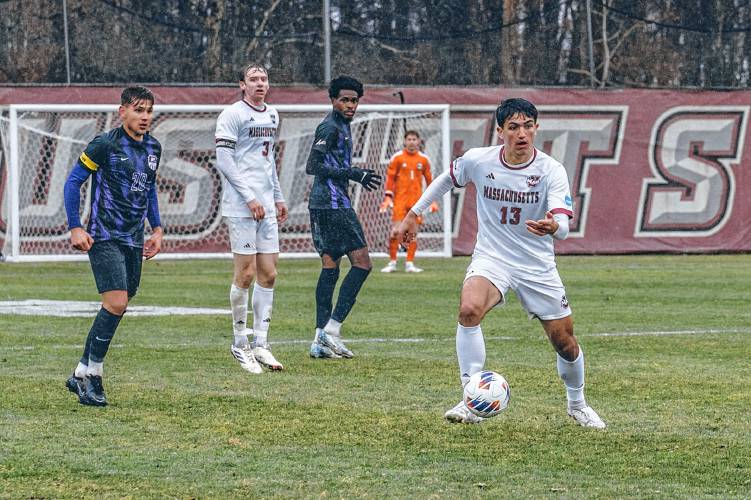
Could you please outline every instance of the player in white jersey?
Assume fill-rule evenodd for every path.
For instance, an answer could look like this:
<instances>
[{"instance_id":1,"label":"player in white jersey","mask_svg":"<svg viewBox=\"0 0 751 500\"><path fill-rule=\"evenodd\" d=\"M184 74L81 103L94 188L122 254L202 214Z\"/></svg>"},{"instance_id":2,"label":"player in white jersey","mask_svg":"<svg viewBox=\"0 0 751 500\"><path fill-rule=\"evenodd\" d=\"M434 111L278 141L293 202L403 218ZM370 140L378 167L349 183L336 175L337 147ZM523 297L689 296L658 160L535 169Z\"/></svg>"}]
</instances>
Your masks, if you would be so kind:
<instances>
[{"instance_id":1,"label":"player in white jersey","mask_svg":"<svg viewBox=\"0 0 751 500\"><path fill-rule=\"evenodd\" d=\"M436 178L401 223L398 231L401 241L411 241L417 233L417 217L454 186L461 187L472 181L477 191L477 208L478 230L476 246L462 286L456 338L456 345L462 385L466 384L471 375L482 370L485 362L485 345L480 323L491 309L504 303L507 291L512 288L530 317L538 318L557 353L557 369L566 389L569 415L584 427L605 428L605 424L584 399L584 356L574 335L571 311L555 262L553 240L567 238L569 218L574 214L566 171L560 163L534 147L538 113L533 104L523 99L507 99L496 110L497 130L504 146L471 149L452 163L449 171ZM444 416L449 422L480 423L483 419L470 412L462 400Z\"/></svg>"},{"instance_id":2,"label":"player in white jersey","mask_svg":"<svg viewBox=\"0 0 751 500\"><path fill-rule=\"evenodd\" d=\"M274 142L279 120L277 111L264 102L269 88L268 73L262 65L247 64L240 76L239 84L243 99L226 108L218 117L215 134L217 166L223 177L222 212L230 231L230 241L234 264L234 274L230 294L234 341L230 350L243 368L251 373L263 373L262 365L272 370L282 370L283 366L273 356L267 342L273 302L273 289L277 272L279 248L278 225L287 219L288 210L280 188L274 157ZM247 328L249 286L255 280L252 296L253 329ZM247 338L253 336L252 342Z\"/></svg>"}]
</instances>

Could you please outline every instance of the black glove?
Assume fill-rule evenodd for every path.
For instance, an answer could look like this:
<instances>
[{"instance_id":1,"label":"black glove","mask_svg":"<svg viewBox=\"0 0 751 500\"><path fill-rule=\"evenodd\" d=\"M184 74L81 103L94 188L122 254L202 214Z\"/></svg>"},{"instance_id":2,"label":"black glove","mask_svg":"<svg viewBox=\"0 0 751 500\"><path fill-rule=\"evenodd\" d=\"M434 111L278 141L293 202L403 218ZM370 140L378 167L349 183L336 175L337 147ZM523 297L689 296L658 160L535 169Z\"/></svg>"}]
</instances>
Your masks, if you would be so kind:
<instances>
[{"instance_id":1,"label":"black glove","mask_svg":"<svg viewBox=\"0 0 751 500\"><path fill-rule=\"evenodd\" d=\"M349 178L361 184L367 191L371 191L379 187L382 182L382 177L374 172L374 170L368 169L364 169L352 168Z\"/></svg>"}]
</instances>

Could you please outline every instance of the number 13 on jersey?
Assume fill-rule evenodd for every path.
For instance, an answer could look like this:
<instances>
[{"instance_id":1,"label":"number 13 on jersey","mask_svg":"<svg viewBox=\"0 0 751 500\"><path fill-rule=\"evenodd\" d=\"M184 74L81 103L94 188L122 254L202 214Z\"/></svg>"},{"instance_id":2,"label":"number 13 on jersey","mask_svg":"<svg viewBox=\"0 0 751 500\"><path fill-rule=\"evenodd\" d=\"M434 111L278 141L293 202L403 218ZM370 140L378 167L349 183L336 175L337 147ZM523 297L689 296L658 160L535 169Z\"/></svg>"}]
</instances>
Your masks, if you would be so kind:
<instances>
[{"instance_id":1,"label":"number 13 on jersey","mask_svg":"<svg viewBox=\"0 0 751 500\"><path fill-rule=\"evenodd\" d=\"M512 207L502 206L500 212L501 212L501 216L500 220L501 224L505 224L518 225L521 220L521 208L517 207Z\"/></svg>"}]
</instances>

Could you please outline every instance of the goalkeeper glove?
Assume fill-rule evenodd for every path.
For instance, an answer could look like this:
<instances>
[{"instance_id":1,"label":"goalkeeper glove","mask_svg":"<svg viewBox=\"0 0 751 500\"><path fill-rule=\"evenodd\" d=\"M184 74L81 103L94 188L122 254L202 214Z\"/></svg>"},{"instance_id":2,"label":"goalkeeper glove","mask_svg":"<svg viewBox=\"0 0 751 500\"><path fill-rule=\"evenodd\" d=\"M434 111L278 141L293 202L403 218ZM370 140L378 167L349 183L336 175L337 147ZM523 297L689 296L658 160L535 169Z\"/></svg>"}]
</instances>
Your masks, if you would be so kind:
<instances>
[{"instance_id":1,"label":"goalkeeper glove","mask_svg":"<svg viewBox=\"0 0 751 500\"><path fill-rule=\"evenodd\" d=\"M439 206L437 202L433 202L430 204L429 211L429 212L433 213L438 211L439 210Z\"/></svg>"},{"instance_id":2,"label":"goalkeeper glove","mask_svg":"<svg viewBox=\"0 0 751 500\"><path fill-rule=\"evenodd\" d=\"M359 183L368 191L372 191L381 185L382 177L374 172L374 170L368 169L364 169L352 168L348 178Z\"/></svg>"},{"instance_id":3,"label":"goalkeeper glove","mask_svg":"<svg viewBox=\"0 0 751 500\"><path fill-rule=\"evenodd\" d=\"M379 210L380 214L385 212L389 209L393 208L394 204L393 200L393 196L390 194L386 194L383 201L380 206Z\"/></svg>"}]
</instances>

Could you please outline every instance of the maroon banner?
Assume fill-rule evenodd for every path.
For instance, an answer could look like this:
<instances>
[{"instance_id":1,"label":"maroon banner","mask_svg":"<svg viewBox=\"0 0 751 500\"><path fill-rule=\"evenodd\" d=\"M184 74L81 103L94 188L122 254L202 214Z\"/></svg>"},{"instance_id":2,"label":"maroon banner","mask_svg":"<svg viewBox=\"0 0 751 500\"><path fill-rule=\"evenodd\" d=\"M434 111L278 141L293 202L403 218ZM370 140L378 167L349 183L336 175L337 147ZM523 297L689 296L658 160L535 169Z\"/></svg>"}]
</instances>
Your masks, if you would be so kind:
<instances>
[{"instance_id":1,"label":"maroon banner","mask_svg":"<svg viewBox=\"0 0 751 500\"><path fill-rule=\"evenodd\" d=\"M537 146L563 163L568 173L575 209L569 239L557 244L558 253L710 252L751 251L751 199L748 194L751 183L751 155L747 127L751 91L706 92L655 90L594 91L581 89L518 89L442 87L432 88L366 87L365 104L395 104L400 91L407 104L451 103L451 138L454 157L470 148L498 143L492 111L502 98L523 97L535 103L540 111ZM15 103L114 103L119 99L119 87L0 87L0 105ZM229 103L237 99L239 91L233 87L152 87L160 104L206 104ZM456 196L454 254L468 254L472 251L476 229L474 189L470 187ZM309 87L274 87L268 99L275 104L328 103L325 89Z\"/></svg>"}]
</instances>

